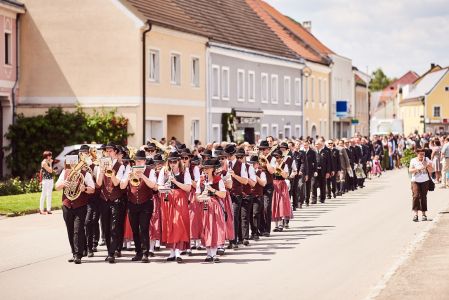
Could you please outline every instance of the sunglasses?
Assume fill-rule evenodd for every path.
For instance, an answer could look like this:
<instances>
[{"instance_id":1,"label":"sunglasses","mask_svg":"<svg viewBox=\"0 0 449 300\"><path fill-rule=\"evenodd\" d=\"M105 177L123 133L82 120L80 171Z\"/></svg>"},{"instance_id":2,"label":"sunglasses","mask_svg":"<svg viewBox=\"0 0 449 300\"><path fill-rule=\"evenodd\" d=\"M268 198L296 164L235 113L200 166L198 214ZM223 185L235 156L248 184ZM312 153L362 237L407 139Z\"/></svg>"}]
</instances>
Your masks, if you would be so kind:
<instances>
[{"instance_id":1,"label":"sunglasses","mask_svg":"<svg viewBox=\"0 0 449 300\"><path fill-rule=\"evenodd\" d=\"M219 160L226 160L226 157L220 157Z\"/></svg>"},{"instance_id":2,"label":"sunglasses","mask_svg":"<svg viewBox=\"0 0 449 300\"><path fill-rule=\"evenodd\" d=\"M182 157L182 160L189 160L189 157Z\"/></svg>"},{"instance_id":3,"label":"sunglasses","mask_svg":"<svg viewBox=\"0 0 449 300\"><path fill-rule=\"evenodd\" d=\"M149 149L146 151L151 152L155 152L156 150Z\"/></svg>"}]
</instances>

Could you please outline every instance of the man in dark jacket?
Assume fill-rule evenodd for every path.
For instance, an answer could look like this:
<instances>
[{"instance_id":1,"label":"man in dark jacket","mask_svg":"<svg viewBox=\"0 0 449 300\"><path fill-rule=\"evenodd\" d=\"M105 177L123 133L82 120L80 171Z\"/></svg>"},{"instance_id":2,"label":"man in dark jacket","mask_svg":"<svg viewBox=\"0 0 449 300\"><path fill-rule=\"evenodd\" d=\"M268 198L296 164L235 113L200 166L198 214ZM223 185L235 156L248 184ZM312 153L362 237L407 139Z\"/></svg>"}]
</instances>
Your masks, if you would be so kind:
<instances>
[{"instance_id":1,"label":"man in dark jacket","mask_svg":"<svg viewBox=\"0 0 449 300\"><path fill-rule=\"evenodd\" d=\"M306 172L307 177L305 183L305 193L304 198L300 198L300 208L301 208L305 201L307 207L309 205L309 201L312 187L312 179L316 170L316 153L310 146L309 141L305 141L303 145L304 150L306 159L307 167L307 174Z\"/></svg>"},{"instance_id":2,"label":"man in dark jacket","mask_svg":"<svg viewBox=\"0 0 449 300\"><path fill-rule=\"evenodd\" d=\"M314 175L312 182L313 189L312 196L312 204L315 204L317 202L318 194L317 190L320 189L320 202L323 203L325 202L326 194L326 180L330 177L330 173L331 169L330 164L329 165L330 159L329 152L324 149L324 143L320 138L315 145L316 149L315 153L316 159L316 170L313 175Z\"/></svg>"},{"instance_id":3,"label":"man in dark jacket","mask_svg":"<svg viewBox=\"0 0 449 300\"><path fill-rule=\"evenodd\" d=\"M301 208L304 201L305 195L305 189L306 179L308 176L308 172L306 152L300 149L300 142L296 142L292 155L293 159L293 163L296 164L296 168L297 172L292 181L293 182L292 186L293 194L292 192L293 202L293 211L298 207L298 202L300 202L300 206Z\"/></svg>"},{"instance_id":4,"label":"man in dark jacket","mask_svg":"<svg viewBox=\"0 0 449 300\"><path fill-rule=\"evenodd\" d=\"M330 163L331 169L330 176L327 180L327 198L330 199L331 197L331 192L334 198L336 198L337 184L337 175L340 170L341 170L340 161L340 152L335 146L333 141L329 140L327 143L330 155Z\"/></svg>"}]
</instances>

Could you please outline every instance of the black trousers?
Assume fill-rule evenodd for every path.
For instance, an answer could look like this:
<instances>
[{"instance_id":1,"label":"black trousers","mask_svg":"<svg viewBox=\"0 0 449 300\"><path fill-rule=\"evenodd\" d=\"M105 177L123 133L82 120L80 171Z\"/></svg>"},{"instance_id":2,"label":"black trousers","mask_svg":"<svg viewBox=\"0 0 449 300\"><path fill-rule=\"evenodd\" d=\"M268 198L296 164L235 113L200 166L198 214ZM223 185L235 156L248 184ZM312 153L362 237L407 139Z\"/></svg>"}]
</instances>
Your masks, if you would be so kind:
<instances>
[{"instance_id":1,"label":"black trousers","mask_svg":"<svg viewBox=\"0 0 449 300\"><path fill-rule=\"evenodd\" d=\"M117 251L121 251L123 247L124 237L125 224L126 220L127 203L126 199L124 199L122 198L120 202L119 209L119 218L118 222L119 222L118 226L120 231L119 234L119 238Z\"/></svg>"},{"instance_id":2,"label":"black trousers","mask_svg":"<svg viewBox=\"0 0 449 300\"><path fill-rule=\"evenodd\" d=\"M320 189L320 202L324 202L325 201L326 193L326 179L324 175L317 174L319 175L317 176L312 178L312 188L313 186L312 195L312 202L316 203L318 196L318 191L316 190Z\"/></svg>"},{"instance_id":3,"label":"black trousers","mask_svg":"<svg viewBox=\"0 0 449 300\"><path fill-rule=\"evenodd\" d=\"M121 229L120 227L119 220L121 215L121 211L124 205L121 202L121 200L111 201L107 201L101 200L101 216L102 230L104 233L108 254L110 256L114 255L115 251L119 249L119 241L123 241L123 237L120 239L120 235L123 231L123 225Z\"/></svg>"},{"instance_id":4,"label":"black trousers","mask_svg":"<svg viewBox=\"0 0 449 300\"><path fill-rule=\"evenodd\" d=\"M290 186L291 184L290 192L290 196L292 200L292 207L294 208L298 208L299 196L297 189L298 185L298 176L296 176L292 179L290 179Z\"/></svg>"},{"instance_id":5,"label":"black trousers","mask_svg":"<svg viewBox=\"0 0 449 300\"><path fill-rule=\"evenodd\" d=\"M133 234L133 238L135 245L135 250L136 254L143 254L148 255L149 251L149 226L153 211L153 202L154 201L150 200L141 204L134 204L131 202L128 203L128 213L129 219Z\"/></svg>"},{"instance_id":6,"label":"black trousers","mask_svg":"<svg viewBox=\"0 0 449 300\"><path fill-rule=\"evenodd\" d=\"M92 248L98 246L99 234L100 234L99 229L100 207L100 199L95 198L89 200L87 207L87 212L85 221L85 225L87 244L87 249L92 252Z\"/></svg>"},{"instance_id":7,"label":"black trousers","mask_svg":"<svg viewBox=\"0 0 449 300\"><path fill-rule=\"evenodd\" d=\"M85 232L84 225L86 217L87 210L87 206L83 206L78 208L67 208L66 206L62 206L63 214L63 218L65 222L67 230L68 237L71 249L72 254L80 259L83 255L84 248L86 243L85 238Z\"/></svg>"},{"instance_id":8,"label":"black trousers","mask_svg":"<svg viewBox=\"0 0 449 300\"><path fill-rule=\"evenodd\" d=\"M248 240L249 238L250 221L252 217L253 196L249 195L250 196L245 196L242 198L241 213L241 228L242 236L243 240Z\"/></svg>"},{"instance_id":9,"label":"black trousers","mask_svg":"<svg viewBox=\"0 0 449 300\"><path fill-rule=\"evenodd\" d=\"M295 189L295 196L293 200L293 203L296 208L298 206L298 202L301 204L303 204L305 200L306 196L306 187L307 183L305 181L305 177L303 176L297 176L297 183Z\"/></svg>"},{"instance_id":10,"label":"black trousers","mask_svg":"<svg viewBox=\"0 0 449 300\"><path fill-rule=\"evenodd\" d=\"M231 241L231 243L235 244L239 241L242 241L243 239L241 223L242 213L241 215L242 209L242 204L243 198L242 196L232 195L231 193L231 198L232 202L234 217L234 228L235 236L234 240Z\"/></svg>"},{"instance_id":11,"label":"black trousers","mask_svg":"<svg viewBox=\"0 0 449 300\"><path fill-rule=\"evenodd\" d=\"M271 231L272 208L273 184L268 184L264 187L263 202L263 208L261 216L260 229L261 233L270 233Z\"/></svg>"},{"instance_id":12,"label":"black trousers","mask_svg":"<svg viewBox=\"0 0 449 300\"><path fill-rule=\"evenodd\" d=\"M260 225L263 206L263 196L253 196L252 200L252 204L251 209L252 207L250 223L251 229L251 235L254 236L258 236L263 232L260 232Z\"/></svg>"},{"instance_id":13,"label":"black trousers","mask_svg":"<svg viewBox=\"0 0 449 300\"><path fill-rule=\"evenodd\" d=\"M333 196L334 195L336 194L337 186L336 174L333 174L335 175L329 177L327 180L326 185L327 183L327 190L326 188L327 194L327 196L331 197L331 192Z\"/></svg>"}]
</instances>

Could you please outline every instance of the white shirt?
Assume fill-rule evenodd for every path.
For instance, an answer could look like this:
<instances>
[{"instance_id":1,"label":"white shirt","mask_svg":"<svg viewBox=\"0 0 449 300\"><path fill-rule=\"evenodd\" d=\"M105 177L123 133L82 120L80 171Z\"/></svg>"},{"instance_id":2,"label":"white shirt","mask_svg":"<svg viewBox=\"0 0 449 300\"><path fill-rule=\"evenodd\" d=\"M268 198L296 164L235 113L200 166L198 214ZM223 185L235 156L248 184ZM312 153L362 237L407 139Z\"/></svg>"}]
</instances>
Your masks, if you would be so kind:
<instances>
[{"instance_id":1,"label":"white shirt","mask_svg":"<svg viewBox=\"0 0 449 300\"><path fill-rule=\"evenodd\" d=\"M165 175L165 173L166 167L163 167L160 172L159 175L157 182L157 183L159 186L163 186L166 180ZM190 174L191 173L187 170L185 170L184 175L184 184L190 185L192 184L192 180ZM173 174L175 175L179 175L179 173L177 174Z\"/></svg>"},{"instance_id":2,"label":"white shirt","mask_svg":"<svg viewBox=\"0 0 449 300\"><path fill-rule=\"evenodd\" d=\"M95 185L92 177L90 173L88 171L84 176L84 183L87 187L94 188L95 188ZM64 182L65 178L65 170L66 172L65 168L61 173L56 183L56 185L62 184Z\"/></svg>"},{"instance_id":3,"label":"white shirt","mask_svg":"<svg viewBox=\"0 0 449 300\"><path fill-rule=\"evenodd\" d=\"M194 178L191 180L197 181L199 180L201 175L200 172L200 168L197 166L195 166L193 170L193 174Z\"/></svg>"},{"instance_id":4,"label":"white shirt","mask_svg":"<svg viewBox=\"0 0 449 300\"><path fill-rule=\"evenodd\" d=\"M421 183L429 180L429 177L426 169L424 169L413 174L411 180L413 182ZM410 160L410 167L415 168L421 168L423 167L423 163L419 161L417 157L414 158ZM426 157L423 159L425 159L428 165L432 163L431 160Z\"/></svg>"},{"instance_id":5,"label":"white shirt","mask_svg":"<svg viewBox=\"0 0 449 300\"><path fill-rule=\"evenodd\" d=\"M248 178L252 180L252 181L256 181L257 180L256 175L255 169L254 169L253 165L249 165L248 172Z\"/></svg>"},{"instance_id":6,"label":"white shirt","mask_svg":"<svg viewBox=\"0 0 449 300\"><path fill-rule=\"evenodd\" d=\"M222 191L226 192L225 184L224 183L222 179L220 179L219 184L219 189L217 190ZM196 190L196 194L201 194L200 180L195 181L197 182ZM209 181L210 186L213 183Z\"/></svg>"}]
</instances>

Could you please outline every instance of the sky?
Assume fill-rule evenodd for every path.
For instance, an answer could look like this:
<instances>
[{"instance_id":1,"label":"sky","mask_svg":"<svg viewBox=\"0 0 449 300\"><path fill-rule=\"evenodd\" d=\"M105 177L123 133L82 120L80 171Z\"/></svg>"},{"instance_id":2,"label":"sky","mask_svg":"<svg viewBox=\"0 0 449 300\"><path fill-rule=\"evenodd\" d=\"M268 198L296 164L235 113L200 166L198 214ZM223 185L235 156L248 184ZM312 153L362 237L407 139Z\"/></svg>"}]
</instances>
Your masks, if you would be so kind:
<instances>
[{"instance_id":1,"label":"sky","mask_svg":"<svg viewBox=\"0 0 449 300\"><path fill-rule=\"evenodd\" d=\"M347 0L264 0L284 14L293 18L299 22L312 21L312 33L322 42L332 50L338 54L352 59L353 65L362 71L371 73L380 66L388 77L399 77L411 70L421 74L429 69L432 62L444 67L449 66L449 0L377 0L373 1Z\"/></svg>"}]
</instances>

